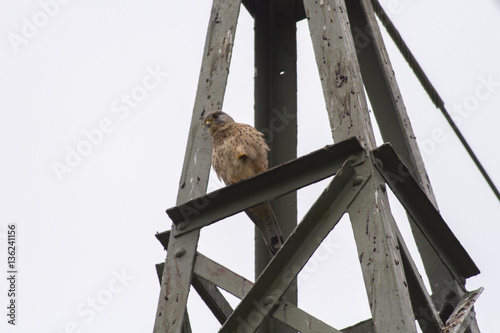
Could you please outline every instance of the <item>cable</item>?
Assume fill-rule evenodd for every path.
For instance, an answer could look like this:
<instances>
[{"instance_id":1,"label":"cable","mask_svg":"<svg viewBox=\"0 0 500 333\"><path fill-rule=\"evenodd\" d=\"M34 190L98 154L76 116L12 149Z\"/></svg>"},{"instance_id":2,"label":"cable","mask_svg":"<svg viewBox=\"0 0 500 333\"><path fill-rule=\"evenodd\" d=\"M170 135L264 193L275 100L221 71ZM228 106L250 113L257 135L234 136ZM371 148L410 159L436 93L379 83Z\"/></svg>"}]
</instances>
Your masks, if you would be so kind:
<instances>
[{"instance_id":1,"label":"cable","mask_svg":"<svg viewBox=\"0 0 500 333\"><path fill-rule=\"evenodd\" d=\"M500 193L485 169L462 134L446 109L443 101L414 56L404 41L402 37L385 12L377 0L371 0L371 2L375 12L403 56L436 107L440 109L443 115L451 127L484 178L499 201L500 201Z\"/></svg>"}]
</instances>

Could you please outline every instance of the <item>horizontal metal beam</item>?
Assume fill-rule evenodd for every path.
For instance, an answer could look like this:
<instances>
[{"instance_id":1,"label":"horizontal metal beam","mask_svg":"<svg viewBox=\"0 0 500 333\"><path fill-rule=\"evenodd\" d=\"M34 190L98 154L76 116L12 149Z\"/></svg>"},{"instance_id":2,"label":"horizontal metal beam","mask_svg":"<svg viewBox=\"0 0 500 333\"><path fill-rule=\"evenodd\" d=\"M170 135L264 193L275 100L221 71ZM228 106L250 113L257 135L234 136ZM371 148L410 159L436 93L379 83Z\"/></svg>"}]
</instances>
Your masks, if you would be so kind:
<instances>
[{"instance_id":1,"label":"horizontal metal beam","mask_svg":"<svg viewBox=\"0 0 500 333\"><path fill-rule=\"evenodd\" d=\"M474 291L468 293L464 295L455 308L455 309L447 321L446 324L441 333L463 333L468 327L474 316L469 316L475 302L482 292L484 288L482 287Z\"/></svg>"},{"instance_id":2,"label":"horizontal metal beam","mask_svg":"<svg viewBox=\"0 0 500 333\"><path fill-rule=\"evenodd\" d=\"M359 176L350 163L346 163L340 170L289 237L259 277L253 287L235 309L219 332L224 333L235 332L241 329L252 332L260 326L265 316L270 314L292 282L323 240L338 222L370 176L364 177Z\"/></svg>"},{"instance_id":3,"label":"horizontal metal beam","mask_svg":"<svg viewBox=\"0 0 500 333\"><path fill-rule=\"evenodd\" d=\"M377 167L388 184L394 193L406 210L414 220L416 224L430 244L435 250L445 265L453 272L464 282L465 279L480 273L476 265L450 229L440 214L399 157L390 144L385 144L373 151Z\"/></svg>"},{"instance_id":4,"label":"horizontal metal beam","mask_svg":"<svg viewBox=\"0 0 500 333\"><path fill-rule=\"evenodd\" d=\"M238 298L242 299L254 285L252 282L210 259L198 253L194 270L194 275L207 280L230 293ZM285 300L281 299L271 315L275 319L292 328L302 333L342 333L337 330Z\"/></svg>"},{"instance_id":5,"label":"horizontal metal beam","mask_svg":"<svg viewBox=\"0 0 500 333\"><path fill-rule=\"evenodd\" d=\"M296 9L295 14L295 21L299 21L306 18L306 16L302 0L292 0L295 1L294 8ZM252 17L254 17L258 0L243 0L242 2L245 7L248 11ZM279 15L279 13L276 14Z\"/></svg>"},{"instance_id":6,"label":"horizontal metal beam","mask_svg":"<svg viewBox=\"0 0 500 333\"><path fill-rule=\"evenodd\" d=\"M174 232L175 237L203 227L253 206L279 197L298 189L336 174L339 169L347 159L354 160L358 163L363 161L363 149L355 137L342 142L322 148L302 157L275 167L265 172L245 180L230 185L167 210L167 213L177 227Z\"/></svg>"}]
</instances>

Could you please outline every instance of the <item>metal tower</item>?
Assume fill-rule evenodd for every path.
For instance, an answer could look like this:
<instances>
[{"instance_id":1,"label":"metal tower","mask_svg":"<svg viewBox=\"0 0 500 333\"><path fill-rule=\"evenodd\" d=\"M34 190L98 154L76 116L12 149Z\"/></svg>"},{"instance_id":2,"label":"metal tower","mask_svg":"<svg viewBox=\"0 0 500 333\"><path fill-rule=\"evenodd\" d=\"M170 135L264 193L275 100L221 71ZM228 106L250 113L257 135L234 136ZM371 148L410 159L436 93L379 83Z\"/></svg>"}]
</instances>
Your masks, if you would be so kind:
<instances>
[{"instance_id":1,"label":"metal tower","mask_svg":"<svg viewBox=\"0 0 500 333\"><path fill-rule=\"evenodd\" d=\"M483 288L468 293L464 280L479 273L477 267L441 217L375 17L374 7L379 14L384 12L375 0L287 0L247 0L242 2L255 20L255 116L257 129L272 131L270 165L275 167L262 174L206 194L211 158L211 142L200 121L205 113L222 107L241 0L214 0L210 18L200 75L176 206L166 211L173 222L172 229L156 235L167 251L166 263L157 265L161 287L154 332L191 332L186 306L189 289L193 286L222 325L220 332L367 332L416 333L418 324L422 332L479 332L472 306ZM297 307L295 278L322 241L347 211L350 217L372 317L353 326L341 330L331 327ZM201 228L253 206L273 199L277 217L287 241L272 260L257 236L256 249L256 279L255 284L196 251ZM329 119L335 144L296 159L297 132L296 22L306 17L308 21ZM432 288L431 293L427 290L391 214L387 196L387 184L406 209L414 237ZM296 189L335 175L300 223L296 225ZM368 95L385 144L376 148L364 90ZM224 289L242 300L233 310L218 288ZM366 32L362 41L356 36L359 31Z\"/></svg>"}]
</instances>

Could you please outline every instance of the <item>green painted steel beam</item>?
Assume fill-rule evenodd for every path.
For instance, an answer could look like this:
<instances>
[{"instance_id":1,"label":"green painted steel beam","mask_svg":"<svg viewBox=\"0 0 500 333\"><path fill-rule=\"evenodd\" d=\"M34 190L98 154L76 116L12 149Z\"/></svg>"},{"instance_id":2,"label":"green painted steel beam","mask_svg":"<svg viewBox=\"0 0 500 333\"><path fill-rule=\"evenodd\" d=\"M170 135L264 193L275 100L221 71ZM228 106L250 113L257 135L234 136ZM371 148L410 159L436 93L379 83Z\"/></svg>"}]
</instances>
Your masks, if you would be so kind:
<instances>
[{"instance_id":1,"label":"green painted steel beam","mask_svg":"<svg viewBox=\"0 0 500 333\"><path fill-rule=\"evenodd\" d=\"M402 263L402 257L397 238L394 221L389 208L385 184L372 163L367 161L357 168L372 176L348 209L357 249L360 266L362 273L373 321L377 332L406 333L417 333L414 311Z\"/></svg>"},{"instance_id":2,"label":"green painted steel beam","mask_svg":"<svg viewBox=\"0 0 500 333\"><path fill-rule=\"evenodd\" d=\"M195 289L219 322L221 324L223 324L231 314L233 310L231 306L222 294L218 289L216 285L194 274L192 280L192 284Z\"/></svg>"},{"instance_id":3,"label":"green painted steel beam","mask_svg":"<svg viewBox=\"0 0 500 333\"><path fill-rule=\"evenodd\" d=\"M372 157L368 156L366 162L358 167L371 177L367 184L349 208L349 212L367 295L374 325L379 332L404 333L416 333L415 319L407 286L405 284L403 267L395 263L401 262L401 255L398 249L397 239L392 229L392 221L387 194L380 188L383 181L372 162ZM334 141L340 141L355 135L366 150L375 149L376 145L354 42L344 0L326 0L322 1L304 0L304 3L327 111Z\"/></svg>"},{"instance_id":4,"label":"green painted steel beam","mask_svg":"<svg viewBox=\"0 0 500 333\"><path fill-rule=\"evenodd\" d=\"M228 292L238 298L242 299L252 287L253 283L218 263L210 259L199 253L197 253L195 264L193 277L197 277L206 281ZM304 333L336 333L345 332L354 333L359 331L350 331L349 328L339 331L311 315L285 300L281 299L271 315L275 319L295 330ZM166 231L155 235L166 250L167 249L169 240L170 231ZM164 263L156 265L159 280L161 281ZM367 323L355 326L361 328L368 333L372 332L366 328L373 326L370 321L371 326Z\"/></svg>"},{"instance_id":5,"label":"green painted steel beam","mask_svg":"<svg viewBox=\"0 0 500 333\"><path fill-rule=\"evenodd\" d=\"M202 62L186 150L177 199L178 205L205 193L207 187L211 162L211 147L209 138L202 124L203 115L208 112L222 107L229 70L233 44L241 1L214 0L210 16ZM178 333L190 331L186 308L188 295L190 289L195 256L199 237L199 229L182 237L172 238L169 243L162 279L160 292L154 326L154 333ZM176 230L174 224L171 229Z\"/></svg>"},{"instance_id":6,"label":"green painted steel beam","mask_svg":"<svg viewBox=\"0 0 500 333\"><path fill-rule=\"evenodd\" d=\"M407 284L410 295L413 311L423 333L439 333L444 325L427 290L422 278L418 271L416 265L396 224L394 222L394 228L397 235L398 241Z\"/></svg>"},{"instance_id":7,"label":"green painted steel beam","mask_svg":"<svg viewBox=\"0 0 500 333\"><path fill-rule=\"evenodd\" d=\"M158 278L158 279L161 286L163 272L164 268L164 263L158 263L160 264L156 264L155 266Z\"/></svg>"},{"instance_id":8,"label":"green painted steel beam","mask_svg":"<svg viewBox=\"0 0 500 333\"><path fill-rule=\"evenodd\" d=\"M230 305L214 284L210 282L199 276L193 275L191 283L200 296L212 312L218 321L222 324L224 323L232 312L232 308ZM165 263L160 263L155 265L160 284L162 280L162 274L164 267Z\"/></svg>"},{"instance_id":9,"label":"green painted steel beam","mask_svg":"<svg viewBox=\"0 0 500 333\"><path fill-rule=\"evenodd\" d=\"M383 139L391 144L436 208L438 207L416 140L406 108L384 43L378 23L375 17L374 6L380 14L380 6L376 0L353 0L346 2L352 32L365 88L367 92ZM466 291L462 281L453 282L456 278L446 265L440 265L441 259L410 215L408 215L410 225L434 295L449 295L446 299L439 297L433 299L439 309L455 295L454 305ZM429 311L426 316L433 316ZM424 323L425 319L419 319Z\"/></svg>"},{"instance_id":10,"label":"green painted steel beam","mask_svg":"<svg viewBox=\"0 0 500 333\"><path fill-rule=\"evenodd\" d=\"M450 271L455 272L458 279L464 283L466 278L479 274L479 270L467 252L460 243L420 186L417 181L413 177L390 144L385 144L373 151L377 167L388 184L398 199L416 223L429 243L439 255L443 264L449 267Z\"/></svg>"},{"instance_id":11,"label":"green painted steel beam","mask_svg":"<svg viewBox=\"0 0 500 333\"><path fill-rule=\"evenodd\" d=\"M422 187L434 206L438 207L416 140L406 108L385 46L372 4L377 1L363 0L355 0L346 2L350 23L364 84L370 100L377 123L384 141L390 143L407 166L409 170ZM412 232L429 279L433 294L439 295L450 294L463 295L465 288L458 283L448 283L455 278L446 265L438 265L441 259L422 233L410 215L408 216ZM444 299L439 298L435 299L437 308L443 307Z\"/></svg>"},{"instance_id":12,"label":"green painted steel beam","mask_svg":"<svg viewBox=\"0 0 500 333\"><path fill-rule=\"evenodd\" d=\"M394 225L397 234L399 246L407 284L415 317L418 322L423 333L439 333L444 325L435 307L415 264L400 232L396 225Z\"/></svg>"},{"instance_id":13,"label":"green painted steel beam","mask_svg":"<svg viewBox=\"0 0 500 333\"><path fill-rule=\"evenodd\" d=\"M268 155L270 167L276 166L297 158L297 142L298 138L297 115L297 49L296 26L296 9L297 4L303 7L298 0L269 0L254 2L255 64L254 90L255 94L255 127L265 135L266 141L270 148ZM285 240L297 224L297 192L291 192L286 195L276 199L272 203L276 217ZM271 259L271 255L261 236L261 231L255 228L255 278L259 275ZM273 320L266 320L257 333L294 333L290 329ZM291 303L297 304L296 280L286 296Z\"/></svg>"},{"instance_id":14,"label":"green painted steel beam","mask_svg":"<svg viewBox=\"0 0 500 333\"><path fill-rule=\"evenodd\" d=\"M302 0L294 0L289 2L293 2L293 6L295 9L294 13L294 17L295 21L299 21L304 19L306 18L303 4ZM255 17L255 12L258 6L261 1L257 0L243 0L242 2L252 17Z\"/></svg>"},{"instance_id":15,"label":"green painted steel beam","mask_svg":"<svg viewBox=\"0 0 500 333\"><path fill-rule=\"evenodd\" d=\"M170 239L171 230L166 230L168 231L160 232L156 233L155 236L159 242L163 245L165 251L166 249L167 251L169 241Z\"/></svg>"},{"instance_id":16,"label":"green painted steel beam","mask_svg":"<svg viewBox=\"0 0 500 333\"><path fill-rule=\"evenodd\" d=\"M355 159L360 164L363 160L363 151L355 137L343 142L325 147L314 152L274 168L248 179L230 185L223 188L187 202L181 205L168 209L167 213L177 227L173 230L176 237L208 225L214 222L237 213L247 208L276 198L288 193L336 174L341 166L349 159Z\"/></svg>"},{"instance_id":17,"label":"green painted steel beam","mask_svg":"<svg viewBox=\"0 0 500 333\"><path fill-rule=\"evenodd\" d=\"M386 48L371 5L370 0L353 0L346 2L350 25L364 85L368 95L383 140L392 144L394 148L403 159L409 163L410 170L419 181L426 186L426 192L435 203L433 194L411 124Z\"/></svg>"},{"instance_id":18,"label":"green painted steel beam","mask_svg":"<svg viewBox=\"0 0 500 333\"><path fill-rule=\"evenodd\" d=\"M219 332L224 333L236 332L242 330L253 331L259 327L266 316L270 314L292 282L323 240L336 225L369 177L365 175L358 175L353 167L348 162L338 173L308 212L257 280L252 288L236 308Z\"/></svg>"},{"instance_id":19,"label":"green painted steel beam","mask_svg":"<svg viewBox=\"0 0 500 333\"><path fill-rule=\"evenodd\" d=\"M194 274L201 277L223 289L240 299L244 298L254 284L248 280L214 261L198 253L194 270ZM341 333L337 330L285 300L281 299L276 306L270 316L291 328L302 333Z\"/></svg>"},{"instance_id":20,"label":"green painted steel beam","mask_svg":"<svg viewBox=\"0 0 500 333\"><path fill-rule=\"evenodd\" d=\"M238 298L241 299L248 293L253 286L252 282L213 260L198 252L197 255L194 270L194 274L214 284Z\"/></svg>"}]
</instances>

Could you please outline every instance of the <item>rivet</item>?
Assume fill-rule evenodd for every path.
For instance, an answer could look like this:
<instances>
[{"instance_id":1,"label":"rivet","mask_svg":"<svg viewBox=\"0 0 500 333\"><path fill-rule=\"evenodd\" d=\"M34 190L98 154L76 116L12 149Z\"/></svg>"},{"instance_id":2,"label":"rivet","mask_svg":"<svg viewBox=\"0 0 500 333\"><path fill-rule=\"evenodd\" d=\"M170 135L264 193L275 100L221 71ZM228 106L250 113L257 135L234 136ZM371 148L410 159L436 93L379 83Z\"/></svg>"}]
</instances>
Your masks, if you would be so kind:
<instances>
[{"instance_id":1,"label":"rivet","mask_svg":"<svg viewBox=\"0 0 500 333\"><path fill-rule=\"evenodd\" d=\"M273 298L271 296L267 296L263 301L263 303L266 307L267 306L273 303Z\"/></svg>"},{"instance_id":2,"label":"rivet","mask_svg":"<svg viewBox=\"0 0 500 333\"><path fill-rule=\"evenodd\" d=\"M183 248L178 248L180 249L177 249L174 256L176 257L174 258L178 258L183 256L186 252L187 251Z\"/></svg>"},{"instance_id":3,"label":"rivet","mask_svg":"<svg viewBox=\"0 0 500 333\"><path fill-rule=\"evenodd\" d=\"M357 160L357 156L353 155L351 155L346 159L348 160L353 164L355 164Z\"/></svg>"},{"instance_id":4,"label":"rivet","mask_svg":"<svg viewBox=\"0 0 500 333\"><path fill-rule=\"evenodd\" d=\"M364 178L363 177L358 175L353 178L353 185L356 186L360 185L364 180Z\"/></svg>"},{"instance_id":5,"label":"rivet","mask_svg":"<svg viewBox=\"0 0 500 333\"><path fill-rule=\"evenodd\" d=\"M186 222L182 222L178 224L177 227L178 230L185 230L187 225L187 223Z\"/></svg>"},{"instance_id":6,"label":"rivet","mask_svg":"<svg viewBox=\"0 0 500 333\"><path fill-rule=\"evenodd\" d=\"M379 188L380 186L380 189L384 192L386 192L386 184L384 183L380 183Z\"/></svg>"}]
</instances>

